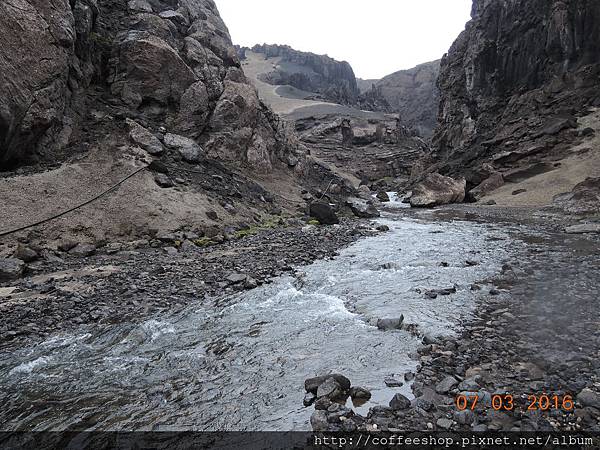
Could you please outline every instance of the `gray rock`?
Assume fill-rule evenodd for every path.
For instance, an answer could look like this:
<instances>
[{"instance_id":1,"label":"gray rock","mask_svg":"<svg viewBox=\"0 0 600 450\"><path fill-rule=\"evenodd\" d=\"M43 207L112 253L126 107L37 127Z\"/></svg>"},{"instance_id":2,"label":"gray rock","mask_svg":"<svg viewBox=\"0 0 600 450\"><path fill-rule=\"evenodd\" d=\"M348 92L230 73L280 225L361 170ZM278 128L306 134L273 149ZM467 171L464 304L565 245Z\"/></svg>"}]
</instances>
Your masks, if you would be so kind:
<instances>
[{"instance_id":1,"label":"gray rock","mask_svg":"<svg viewBox=\"0 0 600 450\"><path fill-rule=\"evenodd\" d=\"M129 0L128 3L128 7L131 11L140 12L148 12L152 13L153 11L152 7L148 1L146 0Z\"/></svg>"},{"instance_id":2,"label":"gray rock","mask_svg":"<svg viewBox=\"0 0 600 450\"><path fill-rule=\"evenodd\" d=\"M447 376L440 382L436 385L435 389L437 393L441 394L445 394L452 390L452 389L458 385L458 380L451 376Z\"/></svg>"},{"instance_id":3,"label":"gray rock","mask_svg":"<svg viewBox=\"0 0 600 450\"><path fill-rule=\"evenodd\" d=\"M307 392L317 393L318 387L328 379L333 378L342 388L345 392L351 388L351 384L350 380L346 377L340 374L330 374L306 379L304 385Z\"/></svg>"},{"instance_id":4,"label":"gray rock","mask_svg":"<svg viewBox=\"0 0 600 450\"><path fill-rule=\"evenodd\" d=\"M210 220L217 221L219 220L219 218L216 212L211 210L210 210L206 212L206 215Z\"/></svg>"},{"instance_id":5,"label":"gray rock","mask_svg":"<svg viewBox=\"0 0 600 450\"><path fill-rule=\"evenodd\" d=\"M310 406L315 402L317 398L315 394L311 393L306 393L306 394L303 400L303 404L305 407L309 407Z\"/></svg>"},{"instance_id":6,"label":"gray rock","mask_svg":"<svg viewBox=\"0 0 600 450\"><path fill-rule=\"evenodd\" d=\"M349 393L350 397L354 400L356 399L363 400L369 400L372 396L371 392L364 388L360 387L351 387Z\"/></svg>"},{"instance_id":7,"label":"gray rock","mask_svg":"<svg viewBox=\"0 0 600 450\"><path fill-rule=\"evenodd\" d=\"M375 218L380 217L380 214L376 207L369 201L362 199L352 197L346 200L346 205L349 206L355 216L359 218Z\"/></svg>"},{"instance_id":8,"label":"gray rock","mask_svg":"<svg viewBox=\"0 0 600 450\"><path fill-rule=\"evenodd\" d=\"M151 155L160 155L164 150L163 146L159 139L148 130L131 119L127 119L126 122L130 129L129 136L132 142L146 151Z\"/></svg>"},{"instance_id":9,"label":"gray rock","mask_svg":"<svg viewBox=\"0 0 600 450\"><path fill-rule=\"evenodd\" d=\"M329 423L327 419L327 413L322 410L315 410L311 416L310 421L313 431L317 432L322 431L329 431Z\"/></svg>"},{"instance_id":10,"label":"gray rock","mask_svg":"<svg viewBox=\"0 0 600 450\"><path fill-rule=\"evenodd\" d=\"M430 207L447 204L456 203L461 203L465 200L466 179L455 180L449 177L443 176L437 173L427 175L425 180L414 187L410 199L410 203L412 207Z\"/></svg>"},{"instance_id":11,"label":"gray rock","mask_svg":"<svg viewBox=\"0 0 600 450\"><path fill-rule=\"evenodd\" d=\"M453 421L449 419L445 418L439 418L436 422L437 427L446 430L448 430L452 427Z\"/></svg>"},{"instance_id":12,"label":"gray rock","mask_svg":"<svg viewBox=\"0 0 600 450\"><path fill-rule=\"evenodd\" d=\"M600 233L600 223L590 223L586 224L581 224L570 226L565 229L565 232L569 234L579 234L596 233Z\"/></svg>"},{"instance_id":13,"label":"gray rock","mask_svg":"<svg viewBox=\"0 0 600 450\"><path fill-rule=\"evenodd\" d=\"M479 381L481 377L479 376L474 376L476 377L466 379L460 383L459 382L458 388L459 390L464 391L478 391L480 388Z\"/></svg>"},{"instance_id":14,"label":"gray rock","mask_svg":"<svg viewBox=\"0 0 600 450\"><path fill-rule=\"evenodd\" d=\"M465 409L467 410L459 411L455 411L453 415L454 421L462 425L471 425L475 420L475 416L474 412L470 409Z\"/></svg>"},{"instance_id":15,"label":"gray rock","mask_svg":"<svg viewBox=\"0 0 600 450\"><path fill-rule=\"evenodd\" d=\"M29 247L19 243L15 252L14 257L23 261L27 263L37 260L39 256L36 251L35 251Z\"/></svg>"},{"instance_id":16,"label":"gray rock","mask_svg":"<svg viewBox=\"0 0 600 450\"><path fill-rule=\"evenodd\" d=\"M581 391L577 396L577 400L582 406L587 407L592 407L600 409L600 394L595 392L590 389L586 388Z\"/></svg>"},{"instance_id":17,"label":"gray rock","mask_svg":"<svg viewBox=\"0 0 600 450\"><path fill-rule=\"evenodd\" d=\"M227 278L227 281L232 284L236 284L244 282L247 280L248 276L244 274L238 273L232 273L234 274L230 274Z\"/></svg>"},{"instance_id":18,"label":"gray rock","mask_svg":"<svg viewBox=\"0 0 600 450\"><path fill-rule=\"evenodd\" d=\"M389 404L390 408L391 408L396 411L408 409L410 407L411 403L409 399L403 395L399 393L396 393L392 399Z\"/></svg>"},{"instance_id":19,"label":"gray rock","mask_svg":"<svg viewBox=\"0 0 600 450\"><path fill-rule=\"evenodd\" d=\"M401 329L404 320L404 316L402 315L401 314L400 318L392 319L378 319L377 324L377 328L384 331L391 330Z\"/></svg>"},{"instance_id":20,"label":"gray rock","mask_svg":"<svg viewBox=\"0 0 600 450\"><path fill-rule=\"evenodd\" d=\"M383 203L390 202L390 198L386 191L379 191L377 195L377 199Z\"/></svg>"},{"instance_id":21,"label":"gray rock","mask_svg":"<svg viewBox=\"0 0 600 450\"><path fill-rule=\"evenodd\" d=\"M330 377L322 383L319 386L317 390L317 398L326 397L332 399L339 398L342 394L342 389L339 383L335 379Z\"/></svg>"},{"instance_id":22,"label":"gray rock","mask_svg":"<svg viewBox=\"0 0 600 450\"><path fill-rule=\"evenodd\" d=\"M69 252L70 255L78 257L87 257L91 256L96 253L96 248L94 245L88 244L78 244L76 247L72 248Z\"/></svg>"},{"instance_id":23,"label":"gray rock","mask_svg":"<svg viewBox=\"0 0 600 450\"><path fill-rule=\"evenodd\" d=\"M25 262L19 259L13 258L5 258L0 260L0 281L8 281L15 280L21 278L25 270L26 266Z\"/></svg>"},{"instance_id":24,"label":"gray rock","mask_svg":"<svg viewBox=\"0 0 600 450\"><path fill-rule=\"evenodd\" d=\"M388 387L399 387L403 386L404 383L400 380L397 379L393 377L388 377L384 378L384 384Z\"/></svg>"},{"instance_id":25,"label":"gray rock","mask_svg":"<svg viewBox=\"0 0 600 450\"><path fill-rule=\"evenodd\" d=\"M469 192L469 194L473 199L477 201L489 193L495 190L504 185L504 179L502 174L498 173L494 173L476 187Z\"/></svg>"},{"instance_id":26,"label":"gray rock","mask_svg":"<svg viewBox=\"0 0 600 450\"><path fill-rule=\"evenodd\" d=\"M178 151L184 160L190 163L196 163L200 161L203 150L194 140L178 135L168 133L165 135L164 142L165 145Z\"/></svg>"},{"instance_id":27,"label":"gray rock","mask_svg":"<svg viewBox=\"0 0 600 450\"><path fill-rule=\"evenodd\" d=\"M169 176L166 175L161 173L158 173L154 175L155 183L156 181L157 185L163 188L170 188L174 186L174 183Z\"/></svg>"},{"instance_id":28,"label":"gray rock","mask_svg":"<svg viewBox=\"0 0 600 450\"><path fill-rule=\"evenodd\" d=\"M336 214L333 210L330 205L322 202L316 202L311 204L309 208L309 212L310 216L318 220L320 224L327 225L339 224L339 219Z\"/></svg>"}]
</instances>

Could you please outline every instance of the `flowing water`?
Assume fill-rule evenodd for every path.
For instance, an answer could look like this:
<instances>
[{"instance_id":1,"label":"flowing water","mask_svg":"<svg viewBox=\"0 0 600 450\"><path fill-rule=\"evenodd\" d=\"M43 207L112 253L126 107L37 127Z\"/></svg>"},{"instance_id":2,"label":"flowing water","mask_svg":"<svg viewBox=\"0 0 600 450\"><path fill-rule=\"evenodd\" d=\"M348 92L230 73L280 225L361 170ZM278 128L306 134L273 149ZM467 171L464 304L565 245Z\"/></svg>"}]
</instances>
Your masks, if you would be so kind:
<instances>
[{"instance_id":1,"label":"flowing water","mask_svg":"<svg viewBox=\"0 0 600 450\"><path fill-rule=\"evenodd\" d=\"M475 304L471 283L496 274L509 250L506 231L501 227L464 221L435 221L407 217L395 208L400 204L394 201L380 222L390 226L391 232L361 240L345 250L334 260L320 261L301 269L296 277L281 277L270 284L229 298L199 301L178 314L155 317L140 324L80 328L78 332L60 335L12 353L0 354L1 409L0 422L2 429L43 430L308 430L311 408L303 408L303 381L308 377L333 372L345 373L354 384L370 389L374 397L358 411L365 413L372 405L385 405L396 391L411 396L409 384L396 388L385 387L384 378L392 376L403 380L404 373L416 370L416 361L410 357L420 343L420 337L405 330L379 331L375 325L378 318L396 318L404 315L406 324L415 324L420 334L439 335L450 334ZM423 291L456 286L456 294L429 299ZM480 264L470 267L464 261L473 259Z\"/></svg>"}]
</instances>

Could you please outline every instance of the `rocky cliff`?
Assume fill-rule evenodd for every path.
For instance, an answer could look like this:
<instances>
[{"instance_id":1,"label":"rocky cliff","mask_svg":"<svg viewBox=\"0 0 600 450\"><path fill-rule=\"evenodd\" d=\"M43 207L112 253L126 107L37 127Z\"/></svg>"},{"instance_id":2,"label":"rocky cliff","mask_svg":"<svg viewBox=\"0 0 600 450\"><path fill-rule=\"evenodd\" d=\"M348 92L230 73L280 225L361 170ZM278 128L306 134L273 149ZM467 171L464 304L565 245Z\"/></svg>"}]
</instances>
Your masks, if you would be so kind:
<instances>
[{"instance_id":1,"label":"rocky cliff","mask_svg":"<svg viewBox=\"0 0 600 450\"><path fill-rule=\"evenodd\" d=\"M246 164L259 171L268 171L277 160L292 164L296 159L275 117L260 103L253 87L247 82L227 30L212 0L16 0L0 3L0 69L3 78L0 87L0 163L6 167L33 160L56 158L56 152L80 145L84 134L89 130L88 115L91 108L101 103L109 105L117 120L141 117L153 128L165 127L169 131L196 140L206 154L220 160Z\"/></svg>"},{"instance_id":2,"label":"rocky cliff","mask_svg":"<svg viewBox=\"0 0 600 450\"><path fill-rule=\"evenodd\" d=\"M355 75L349 63L337 61L327 56L298 51L288 46L264 44L253 46L252 51L263 54L268 58L277 58L272 71L264 77L263 81L276 85L290 85L302 90L319 94L324 99L337 103L351 105L355 104L359 95L359 91Z\"/></svg>"},{"instance_id":3,"label":"rocky cliff","mask_svg":"<svg viewBox=\"0 0 600 450\"><path fill-rule=\"evenodd\" d=\"M363 91L361 98L361 106L371 110L391 112L398 112L404 124L412 128L422 136L430 138L437 123L437 116L439 96L436 84L439 71L440 60L419 65L412 69L399 71L371 83L371 87Z\"/></svg>"},{"instance_id":4,"label":"rocky cliff","mask_svg":"<svg viewBox=\"0 0 600 450\"><path fill-rule=\"evenodd\" d=\"M441 95L438 126L433 141L437 150L436 165L443 172L466 175L470 187L478 184L497 170L507 178L528 177L560 168L562 159L574 157L574 149L581 153L584 142L595 134L592 116L600 102L600 3L594 0L474 0L472 18L442 61L439 79ZM585 170L578 170L578 175L567 175L572 185L585 179ZM569 167L582 166L593 167L590 162L573 162ZM597 157L597 149L589 148L587 154L591 160ZM583 130L583 123L589 123L591 128ZM510 170L521 169L517 177Z\"/></svg>"}]
</instances>

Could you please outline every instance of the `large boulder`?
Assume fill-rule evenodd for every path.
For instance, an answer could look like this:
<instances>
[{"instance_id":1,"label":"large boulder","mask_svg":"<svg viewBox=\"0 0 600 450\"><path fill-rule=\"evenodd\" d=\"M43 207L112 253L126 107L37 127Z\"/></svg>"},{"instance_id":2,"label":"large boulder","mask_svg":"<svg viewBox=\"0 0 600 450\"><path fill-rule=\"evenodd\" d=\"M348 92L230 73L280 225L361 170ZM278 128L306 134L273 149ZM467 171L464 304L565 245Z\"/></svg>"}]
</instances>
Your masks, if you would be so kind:
<instances>
[{"instance_id":1,"label":"large boulder","mask_svg":"<svg viewBox=\"0 0 600 450\"><path fill-rule=\"evenodd\" d=\"M199 162L203 152L201 147L193 140L182 136L169 133L165 135L164 141L165 145L176 150L184 160L190 163L195 163Z\"/></svg>"},{"instance_id":2,"label":"large boulder","mask_svg":"<svg viewBox=\"0 0 600 450\"><path fill-rule=\"evenodd\" d=\"M126 121L130 131L129 136L132 142L148 152L150 155L158 155L162 153L164 149L162 144L158 138L145 128L136 122L128 118Z\"/></svg>"},{"instance_id":3,"label":"large boulder","mask_svg":"<svg viewBox=\"0 0 600 450\"><path fill-rule=\"evenodd\" d=\"M355 216L361 218L375 218L380 217L380 214L376 207L373 204L371 200L366 200L352 197L346 200L346 204L352 211Z\"/></svg>"},{"instance_id":4,"label":"large boulder","mask_svg":"<svg viewBox=\"0 0 600 450\"><path fill-rule=\"evenodd\" d=\"M412 195L410 199L410 203L412 207L430 207L447 204L456 203L461 203L465 200L466 181L464 178L459 180L444 176L437 173L427 174L426 180L418 184L413 188Z\"/></svg>"},{"instance_id":5,"label":"large boulder","mask_svg":"<svg viewBox=\"0 0 600 450\"><path fill-rule=\"evenodd\" d=\"M310 216L318 220L320 224L327 225L339 224L339 219L334 211L331 206L325 203L321 202L315 202L310 205L309 212Z\"/></svg>"}]
</instances>

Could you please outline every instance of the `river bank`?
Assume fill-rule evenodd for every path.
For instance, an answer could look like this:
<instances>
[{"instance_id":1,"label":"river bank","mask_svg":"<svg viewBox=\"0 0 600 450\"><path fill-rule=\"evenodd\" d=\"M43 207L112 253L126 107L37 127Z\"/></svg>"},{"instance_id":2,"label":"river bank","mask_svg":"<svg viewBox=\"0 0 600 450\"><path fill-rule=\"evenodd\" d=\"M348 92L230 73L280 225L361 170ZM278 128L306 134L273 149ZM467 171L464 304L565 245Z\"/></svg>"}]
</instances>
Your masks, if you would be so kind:
<instances>
[{"instance_id":1,"label":"river bank","mask_svg":"<svg viewBox=\"0 0 600 450\"><path fill-rule=\"evenodd\" d=\"M0 345L14 347L31 340L38 340L52 333L68 330L90 324L112 324L142 320L160 312L175 312L194 302L211 302L219 298L262 285L283 274L293 272L295 267L334 257L340 249L361 238L379 233L368 221L346 220L334 227L308 226L293 220L276 224L267 229L250 231L214 245L206 245L208 240L190 236L196 243L182 235L165 236L150 247L147 241L101 248L93 255L86 257L74 257L64 253L50 253L48 257L31 264L24 279L0 284Z\"/></svg>"},{"instance_id":2,"label":"river bank","mask_svg":"<svg viewBox=\"0 0 600 450\"><path fill-rule=\"evenodd\" d=\"M440 220L475 220L485 223L503 223L508 236L493 238L511 241L511 251L503 255L501 272L470 287L477 297L473 312L464 317L456 336L426 337L414 356L419 364L408 397L398 394L390 403L370 410L365 417L354 415L350 408L342 412L334 405L332 412L319 413L313 420L313 428L323 430L414 430L591 431L600 429L600 385L598 355L600 344L597 315L600 274L600 241L597 235L568 235L562 230L573 221L565 216L516 208L481 208L464 206L444 209L429 214ZM331 405L324 401L318 409ZM319 419L330 419L327 426Z\"/></svg>"}]
</instances>

